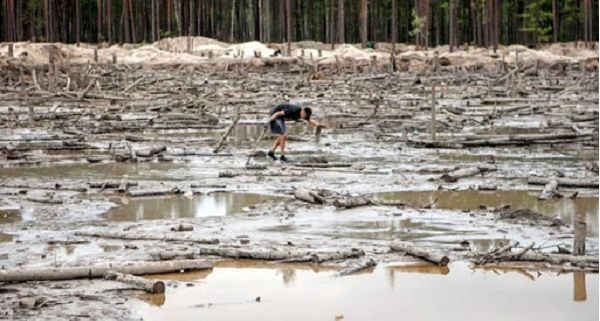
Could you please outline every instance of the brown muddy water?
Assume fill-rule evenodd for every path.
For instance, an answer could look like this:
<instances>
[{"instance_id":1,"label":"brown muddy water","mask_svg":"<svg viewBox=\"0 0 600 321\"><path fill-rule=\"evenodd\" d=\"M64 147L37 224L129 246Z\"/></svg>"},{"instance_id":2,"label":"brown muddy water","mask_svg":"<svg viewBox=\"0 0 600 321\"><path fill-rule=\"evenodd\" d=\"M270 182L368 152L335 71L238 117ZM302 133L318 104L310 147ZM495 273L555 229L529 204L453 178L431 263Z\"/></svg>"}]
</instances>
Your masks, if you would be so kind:
<instances>
[{"instance_id":1,"label":"brown muddy water","mask_svg":"<svg viewBox=\"0 0 600 321\"><path fill-rule=\"evenodd\" d=\"M593 237L599 237L598 225L599 201L598 197L578 197L574 199L562 198L549 201L541 201L537 199L539 192L531 192L519 190L509 191L488 191L462 190L460 191L412 191L390 192L376 194L376 198L381 200L403 202L414 207L421 207L431 204L434 209L465 211L477 210L483 207L489 209L498 208L509 205L512 210L527 209L552 217L558 217L570 225L574 216L587 222L588 236Z\"/></svg>"},{"instance_id":2,"label":"brown muddy water","mask_svg":"<svg viewBox=\"0 0 600 321\"><path fill-rule=\"evenodd\" d=\"M410 266L391 264L352 276L336 277L337 271L306 266L294 266L242 261L218 264L210 271L153 276L160 279L179 281L177 288L168 287L165 295L143 295L133 302L134 309L146 320L319 320L462 320L598 320L598 274L581 274L531 273L521 270L503 271L473 270L464 264L456 263L448 267L426 266Z\"/></svg>"},{"instance_id":3,"label":"brown muddy water","mask_svg":"<svg viewBox=\"0 0 600 321\"><path fill-rule=\"evenodd\" d=\"M206 195L195 195L191 197L183 196L156 197L148 198L112 198L108 199L120 205L107 212L105 216L108 220L115 221L137 221L142 220L165 219L193 218L204 217L223 216L240 213L257 205L265 202L281 200L281 198L265 195L249 193L213 193Z\"/></svg>"}]
</instances>

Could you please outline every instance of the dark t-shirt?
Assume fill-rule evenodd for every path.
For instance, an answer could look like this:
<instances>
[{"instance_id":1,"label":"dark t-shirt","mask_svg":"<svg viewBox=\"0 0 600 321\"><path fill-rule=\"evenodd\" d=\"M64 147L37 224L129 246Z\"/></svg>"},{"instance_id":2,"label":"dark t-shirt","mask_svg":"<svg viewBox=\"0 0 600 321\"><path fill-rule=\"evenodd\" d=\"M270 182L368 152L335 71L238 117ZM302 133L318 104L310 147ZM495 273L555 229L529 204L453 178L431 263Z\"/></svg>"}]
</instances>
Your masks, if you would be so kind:
<instances>
[{"instance_id":1,"label":"dark t-shirt","mask_svg":"<svg viewBox=\"0 0 600 321\"><path fill-rule=\"evenodd\" d=\"M271 111L271 114L273 114L280 111L284 110L284 115L277 118L285 120L299 121L301 118L301 107L296 105L286 104L281 104L277 106Z\"/></svg>"}]
</instances>

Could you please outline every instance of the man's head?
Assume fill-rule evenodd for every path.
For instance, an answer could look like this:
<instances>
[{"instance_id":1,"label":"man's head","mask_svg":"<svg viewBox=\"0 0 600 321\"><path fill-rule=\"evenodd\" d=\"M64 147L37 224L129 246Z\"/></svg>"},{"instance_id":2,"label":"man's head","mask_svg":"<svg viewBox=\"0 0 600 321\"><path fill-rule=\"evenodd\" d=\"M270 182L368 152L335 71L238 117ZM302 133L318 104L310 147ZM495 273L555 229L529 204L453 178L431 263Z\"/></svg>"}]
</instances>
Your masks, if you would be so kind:
<instances>
[{"instance_id":1,"label":"man's head","mask_svg":"<svg viewBox=\"0 0 600 321\"><path fill-rule=\"evenodd\" d=\"M309 107L302 107L301 112L301 117L303 120L310 121L310 118L312 114L312 109Z\"/></svg>"}]
</instances>

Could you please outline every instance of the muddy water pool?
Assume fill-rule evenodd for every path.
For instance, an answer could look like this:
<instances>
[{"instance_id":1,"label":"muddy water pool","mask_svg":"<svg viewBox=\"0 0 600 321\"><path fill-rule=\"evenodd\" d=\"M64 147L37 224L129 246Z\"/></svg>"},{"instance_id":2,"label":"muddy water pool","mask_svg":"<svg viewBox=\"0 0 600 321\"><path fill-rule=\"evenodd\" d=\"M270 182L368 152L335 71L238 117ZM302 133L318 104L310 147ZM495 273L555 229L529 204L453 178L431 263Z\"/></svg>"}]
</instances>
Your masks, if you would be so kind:
<instances>
[{"instance_id":1,"label":"muddy water pool","mask_svg":"<svg viewBox=\"0 0 600 321\"><path fill-rule=\"evenodd\" d=\"M206 195L195 195L191 197L183 196L154 197L142 198L108 198L112 201L119 205L104 215L108 220L117 221L133 221L159 219L171 219L222 216L241 213L246 209L265 202L281 200L281 198L265 195L249 193L213 193Z\"/></svg>"},{"instance_id":2,"label":"muddy water pool","mask_svg":"<svg viewBox=\"0 0 600 321\"><path fill-rule=\"evenodd\" d=\"M177 288L168 287L165 295L143 295L132 303L140 316L147 320L356 320L432 320L436 319L453 320L598 320L598 274L583 274L529 273L522 270L504 271L471 270L466 264L456 263L448 267L427 266L383 265L357 275L336 278L337 271L309 266L294 266L242 261L217 264L213 270L193 272L186 278L184 274L152 276L159 279L180 281Z\"/></svg>"}]
</instances>

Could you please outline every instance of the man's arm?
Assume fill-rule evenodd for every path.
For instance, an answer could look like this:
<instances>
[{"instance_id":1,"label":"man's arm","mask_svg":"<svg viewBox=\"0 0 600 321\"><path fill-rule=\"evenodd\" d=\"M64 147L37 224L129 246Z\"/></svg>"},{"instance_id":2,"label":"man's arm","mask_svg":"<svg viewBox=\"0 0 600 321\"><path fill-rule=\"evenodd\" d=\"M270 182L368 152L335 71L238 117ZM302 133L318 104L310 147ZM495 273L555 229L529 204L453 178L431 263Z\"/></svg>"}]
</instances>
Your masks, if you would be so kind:
<instances>
[{"instance_id":1,"label":"man's arm","mask_svg":"<svg viewBox=\"0 0 600 321\"><path fill-rule=\"evenodd\" d=\"M321 126L322 128L322 125L321 125L317 122L316 121L311 119L311 120L308 121L308 124L311 126L316 127Z\"/></svg>"},{"instance_id":2,"label":"man's arm","mask_svg":"<svg viewBox=\"0 0 600 321\"><path fill-rule=\"evenodd\" d=\"M281 111L276 112L272 115L271 116L269 121L273 121L278 118L278 117L283 116L285 115L285 111L281 110Z\"/></svg>"}]
</instances>

